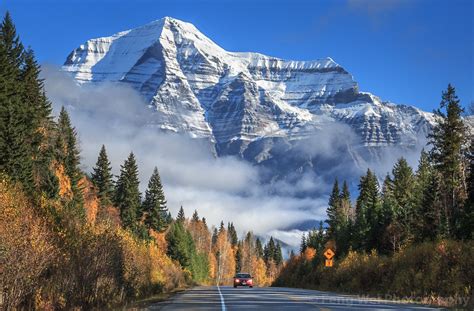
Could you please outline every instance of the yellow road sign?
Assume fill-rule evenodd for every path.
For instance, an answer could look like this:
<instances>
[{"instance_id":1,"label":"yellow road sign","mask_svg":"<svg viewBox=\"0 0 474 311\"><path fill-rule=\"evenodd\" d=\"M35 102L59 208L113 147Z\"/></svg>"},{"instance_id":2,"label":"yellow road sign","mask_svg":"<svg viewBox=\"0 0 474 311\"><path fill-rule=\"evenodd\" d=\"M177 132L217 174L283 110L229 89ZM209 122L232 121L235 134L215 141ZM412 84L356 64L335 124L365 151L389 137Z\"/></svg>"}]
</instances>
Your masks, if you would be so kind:
<instances>
[{"instance_id":1,"label":"yellow road sign","mask_svg":"<svg viewBox=\"0 0 474 311\"><path fill-rule=\"evenodd\" d=\"M328 267L332 267L333 265L333 260L331 259L327 259L325 262L325 266Z\"/></svg>"},{"instance_id":2,"label":"yellow road sign","mask_svg":"<svg viewBox=\"0 0 474 311\"><path fill-rule=\"evenodd\" d=\"M329 248L324 252L324 256L329 260L332 259L335 255L334 251L331 251L333 250Z\"/></svg>"}]
</instances>

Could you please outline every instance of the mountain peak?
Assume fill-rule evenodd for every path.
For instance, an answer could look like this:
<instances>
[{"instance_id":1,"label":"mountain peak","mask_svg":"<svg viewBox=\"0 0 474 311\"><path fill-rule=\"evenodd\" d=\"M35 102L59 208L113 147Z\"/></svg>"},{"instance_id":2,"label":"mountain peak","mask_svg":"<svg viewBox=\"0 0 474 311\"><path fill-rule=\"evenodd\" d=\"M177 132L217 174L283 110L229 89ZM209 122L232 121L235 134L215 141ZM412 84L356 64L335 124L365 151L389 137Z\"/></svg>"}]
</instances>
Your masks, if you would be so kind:
<instances>
[{"instance_id":1,"label":"mountain peak","mask_svg":"<svg viewBox=\"0 0 474 311\"><path fill-rule=\"evenodd\" d=\"M71 53L63 67L79 83L118 82L128 84L139 92L156 112L154 125L166 130L189 133L192 137L205 137L216 143L218 153L243 153L248 148L248 144L263 137L270 138L300 139L326 122L343 122L352 127L361 137L361 142L367 146L377 146L401 143L411 145L415 144L420 131L425 131L430 123L428 116L417 110L386 104L371 94L359 92L357 83L351 74L329 57L308 61L293 61L251 52L230 52L223 49L203 34L192 24L170 17L164 17L140 27L120 32L111 36L89 40ZM255 158L264 159L266 155L259 155Z\"/></svg>"}]
</instances>

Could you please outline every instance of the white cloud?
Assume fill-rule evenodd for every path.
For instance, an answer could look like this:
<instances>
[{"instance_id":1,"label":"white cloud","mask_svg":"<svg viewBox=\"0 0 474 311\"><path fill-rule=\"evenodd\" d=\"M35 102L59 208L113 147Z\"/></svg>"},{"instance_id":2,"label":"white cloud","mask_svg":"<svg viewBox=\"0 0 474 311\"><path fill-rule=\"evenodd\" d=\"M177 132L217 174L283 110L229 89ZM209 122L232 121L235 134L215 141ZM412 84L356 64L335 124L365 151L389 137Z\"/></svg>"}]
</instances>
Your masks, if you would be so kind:
<instances>
[{"instance_id":1,"label":"white cloud","mask_svg":"<svg viewBox=\"0 0 474 311\"><path fill-rule=\"evenodd\" d=\"M288 231L302 224L307 228L313 222L324 219L327 199L334 177L350 179L352 189L356 188L358 178L369 166L368 160L352 149L358 143L358 139L349 126L332 123L325 124L308 139L296 144L292 151L292 156L308 159L317 159L316 166L311 170L301 170L288 173L287 178L267 183L261 183L262 168L235 157L216 157L209 141L202 139L194 139L182 134L164 132L145 124L154 117L138 94L128 86L120 84L104 84L100 86L77 86L69 76L54 67L45 65L43 69L46 90L57 115L61 106L66 106L79 136L83 169L89 173L95 163L101 145L105 144L116 175L119 171L120 166L131 151L135 153L139 166L142 192L144 191L154 166L158 167L163 181L170 211L175 215L182 204L188 217L196 208L201 217L205 216L209 224L218 225L222 219L226 223L232 221L241 234L249 230L265 238L270 234L293 246L298 246L297 231ZM419 154L417 150L409 152L396 148L387 148L377 163L369 164L381 178L389 171L397 158L404 156L415 166Z\"/></svg>"},{"instance_id":2,"label":"white cloud","mask_svg":"<svg viewBox=\"0 0 474 311\"><path fill-rule=\"evenodd\" d=\"M276 194L268 184L260 184L260 168L234 157L215 157L208 141L193 139L185 135L161 132L159 129L143 126L150 117L150 111L137 93L126 85L106 84L99 86L78 86L65 74L54 67L46 65L42 67L47 94L57 115L62 105L66 107L79 136L83 169L88 173L95 163L101 145L105 144L115 174L118 174L120 166L131 150L135 153L139 166L142 192L144 191L154 166L158 167L163 181L170 211L175 215L182 204L188 217L196 208L201 217L206 217L209 224L218 225L222 219L226 223L232 221L240 232L252 231L258 235L267 236L268 232L282 228L290 228L296 224L312 219L320 219L324 217L325 209L325 199L317 199L306 197L300 198L293 196L298 190L329 186L311 174L302 175L295 184L280 182L282 191Z\"/></svg>"}]
</instances>

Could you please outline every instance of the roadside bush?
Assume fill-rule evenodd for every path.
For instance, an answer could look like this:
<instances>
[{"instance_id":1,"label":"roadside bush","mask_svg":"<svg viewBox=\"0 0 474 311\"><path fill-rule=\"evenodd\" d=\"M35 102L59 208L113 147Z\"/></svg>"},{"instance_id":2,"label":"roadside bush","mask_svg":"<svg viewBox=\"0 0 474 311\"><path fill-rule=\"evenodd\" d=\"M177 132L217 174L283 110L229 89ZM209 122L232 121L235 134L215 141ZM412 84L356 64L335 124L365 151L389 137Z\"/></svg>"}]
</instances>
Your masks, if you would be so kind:
<instances>
[{"instance_id":1,"label":"roadside bush","mask_svg":"<svg viewBox=\"0 0 474 311\"><path fill-rule=\"evenodd\" d=\"M41 281L52 267L58 251L51 241L51 233L46 226L45 221L36 214L20 187L9 182L5 176L0 176L0 309L10 310L22 305L27 309L35 293L42 285Z\"/></svg>"},{"instance_id":2,"label":"roadside bush","mask_svg":"<svg viewBox=\"0 0 474 311\"><path fill-rule=\"evenodd\" d=\"M330 268L324 267L322 262L314 261L315 265L308 270L308 262L301 256L296 256L287 263L273 285L280 286L303 287L357 294L370 294L376 296L406 297L425 302L449 306L470 299L473 304L474 256L474 241L460 241L442 240L444 241L424 243L407 248L391 256L380 256L375 251L369 254L350 251L346 257L336 262L334 267Z\"/></svg>"}]
</instances>

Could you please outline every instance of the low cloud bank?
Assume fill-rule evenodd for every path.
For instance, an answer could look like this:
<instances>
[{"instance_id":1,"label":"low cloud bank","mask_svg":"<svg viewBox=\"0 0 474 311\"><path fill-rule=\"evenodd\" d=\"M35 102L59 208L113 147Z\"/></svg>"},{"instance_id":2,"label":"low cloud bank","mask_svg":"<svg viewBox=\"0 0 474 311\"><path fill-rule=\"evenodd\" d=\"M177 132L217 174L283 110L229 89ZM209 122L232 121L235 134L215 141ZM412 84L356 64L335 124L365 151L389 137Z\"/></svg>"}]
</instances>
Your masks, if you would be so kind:
<instances>
[{"instance_id":1,"label":"low cloud bank","mask_svg":"<svg viewBox=\"0 0 474 311\"><path fill-rule=\"evenodd\" d=\"M217 226L222 219L225 223L232 221L242 234L249 230L266 238L271 234L291 246L298 246L302 231L291 229L302 223L325 219L326 201L332 182L327 176L359 176L369 165L362 159L356 159L357 153L346 152L357 139L348 126L329 125L314 134L311 139L294 148L306 156L316 156L331 164L332 169L323 166L325 178L317 172L297 173L289 180L283 180L270 184L260 182L261 168L235 157L216 157L209 141L202 139L193 139L184 134L168 133L146 125L154 116L137 92L125 85L105 84L98 86L78 86L71 78L54 66L44 65L42 73L47 94L57 115L61 106L66 106L79 137L83 169L90 173L102 144L106 146L115 174L119 174L120 166L131 151L135 153L139 166L142 191L144 191L154 166L158 166L163 182L170 212L175 216L181 204L189 217L195 209L211 224ZM395 157L402 155L392 150L387 153L387 159L376 167L376 171L383 174L389 171ZM301 192L311 192L313 188L315 193L323 193L319 197L301 196ZM412 164L416 163L415 157L408 157ZM343 158L335 159L335 155L344 154Z\"/></svg>"},{"instance_id":2,"label":"low cloud bank","mask_svg":"<svg viewBox=\"0 0 474 311\"><path fill-rule=\"evenodd\" d=\"M115 174L119 173L120 166L131 150L135 153L139 166L142 192L144 191L154 166L158 167L163 181L170 211L175 215L182 204L188 217L195 209L213 225L218 225L222 219L226 223L232 220L241 233L250 230L259 235L266 236L272 230L288 227L308 219L322 219L325 215L324 200L308 198L296 198L291 195L297 190L289 188L299 187L306 179L301 178L301 183L292 186L287 184L283 193L270 193L269 186L259 183L259 168L235 157L216 158L209 142L205 140L193 139L185 135L161 132L157 129L144 126L150 118L150 111L137 93L125 85L78 86L72 79L53 66L43 66L43 73L47 94L52 102L56 116L62 105L66 107L79 136L83 169L89 173L95 162L102 143L106 146ZM308 187L312 184L307 180Z\"/></svg>"}]
</instances>

